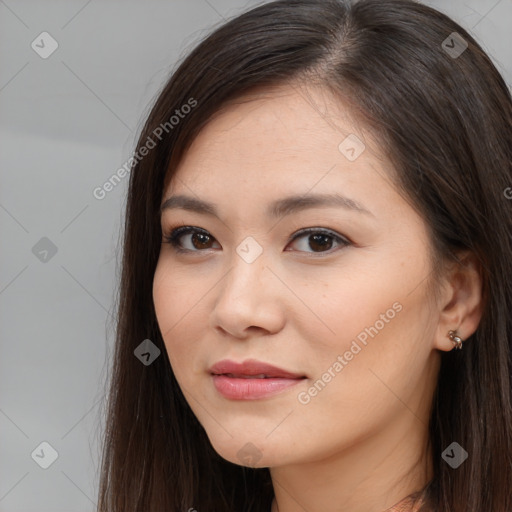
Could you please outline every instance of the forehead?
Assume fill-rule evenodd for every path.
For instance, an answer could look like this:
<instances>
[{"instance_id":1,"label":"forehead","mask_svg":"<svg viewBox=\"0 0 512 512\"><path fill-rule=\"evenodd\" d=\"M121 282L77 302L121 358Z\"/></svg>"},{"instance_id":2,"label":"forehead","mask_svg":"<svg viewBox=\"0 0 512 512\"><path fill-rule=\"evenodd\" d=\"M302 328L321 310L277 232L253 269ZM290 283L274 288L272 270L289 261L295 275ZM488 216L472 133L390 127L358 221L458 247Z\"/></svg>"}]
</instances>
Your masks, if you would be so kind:
<instances>
[{"instance_id":1,"label":"forehead","mask_svg":"<svg viewBox=\"0 0 512 512\"><path fill-rule=\"evenodd\" d=\"M225 202L238 209L242 206L247 209L253 204L269 203L285 196L313 193L340 193L368 206L371 211L387 208L392 204L404 207L390 178L391 164L382 154L376 139L355 118L342 102L325 88L285 85L277 87L253 90L241 97L227 102L205 125L182 158L164 194L163 199L171 194L193 195L218 204ZM347 158L347 144L357 150L356 158Z\"/></svg>"},{"instance_id":2,"label":"forehead","mask_svg":"<svg viewBox=\"0 0 512 512\"><path fill-rule=\"evenodd\" d=\"M193 143L195 151L200 146L200 151L214 150L217 145L236 143L230 153L235 153L238 147L247 150L264 142L268 151L289 151L292 156L298 153L307 152L310 146L316 145L329 134L325 147L335 140L357 132L365 139L369 137L369 133L361 134L365 127L357 123L350 110L325 87L287 84L264 88L254 88L242 96L229 100L217 111L203 128ZM378 151L378 146L372 141L372 151Z\"/></svg>"},{"instance_id":3,"label":"forehead","mask_svg":"<svg viewBox=\"0 0 512 512\"><path fill-rule=\"evenodd\" d=\"M379 163L383 159L371 133L359 123L354 122L351 112L324 87L287 84L278 86L253 89L242 96L228 101L215 113L201 130L178 165L175 175L180 177L186 174L190 179L195 174L201 174L201 180L211 176L211 169L215 168L218 178L224 170L239 169L239 173L248 176L255 166L261 173L271 169L274 178L288 171L303 173L308 167L317 172L323 168L327 171L336 162L356 167L358 163L348 161L340 151L340 144L348 137L355 137L364 140L364 152L368 155L372 154Z\"/></svg>"}]
</instances>

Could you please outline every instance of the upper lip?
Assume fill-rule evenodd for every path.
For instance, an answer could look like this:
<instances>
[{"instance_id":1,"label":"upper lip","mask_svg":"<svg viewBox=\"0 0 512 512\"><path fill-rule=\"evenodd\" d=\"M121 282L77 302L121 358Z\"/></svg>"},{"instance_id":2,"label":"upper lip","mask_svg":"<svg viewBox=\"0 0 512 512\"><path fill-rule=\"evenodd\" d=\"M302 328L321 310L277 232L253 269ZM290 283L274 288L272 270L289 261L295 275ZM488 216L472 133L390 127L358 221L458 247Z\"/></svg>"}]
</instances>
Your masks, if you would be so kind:
<instances>
[{"instance_id":1,"label":"upper lip","mask_svg":"<svg viewBox=\"0 0 512 512\"><path fill-rule=\"evenodd\" d=\"M306 376L288 371L270 364L253 359L249 359L241 363L229 360L222 360L214 364L210 369L210 373L218 375L227 374L231 374L234 376L246 376L259 375L263 374L267 377L288 378L301 378Z\"/></svg>"}]
</instances>

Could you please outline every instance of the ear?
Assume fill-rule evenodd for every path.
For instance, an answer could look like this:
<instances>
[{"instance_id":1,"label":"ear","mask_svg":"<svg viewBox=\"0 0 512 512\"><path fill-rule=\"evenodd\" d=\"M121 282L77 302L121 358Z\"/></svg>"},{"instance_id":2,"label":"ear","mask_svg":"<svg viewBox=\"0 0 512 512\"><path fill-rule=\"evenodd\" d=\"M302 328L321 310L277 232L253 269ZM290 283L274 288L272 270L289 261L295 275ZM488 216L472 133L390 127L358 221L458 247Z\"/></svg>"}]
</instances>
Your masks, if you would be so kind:
<instances>
[{"instance_id":1,"label":"ear","mask_svg":"<svg viewBox=\"0 0 512 512\"><path fill-rule=\"evenodd\" d=\"M453 264L447 273L439 304L440 314L434 342L434 347L445 352L455 348L447 333L451 330L456 330L459 337L465 342L476 330L480 322L483 310L482 285L482 277L481 266L474 254L469 251L463 251L459 256L459 262Z\"/></svg>"}]
</instances>

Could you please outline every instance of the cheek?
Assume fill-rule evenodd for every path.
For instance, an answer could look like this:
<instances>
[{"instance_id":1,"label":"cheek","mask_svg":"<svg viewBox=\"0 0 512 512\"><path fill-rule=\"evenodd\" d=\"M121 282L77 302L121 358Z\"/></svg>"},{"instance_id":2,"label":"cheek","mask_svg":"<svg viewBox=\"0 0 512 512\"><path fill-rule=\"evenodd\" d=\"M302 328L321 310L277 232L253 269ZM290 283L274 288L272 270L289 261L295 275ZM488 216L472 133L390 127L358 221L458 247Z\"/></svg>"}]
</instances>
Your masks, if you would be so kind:
<instances>
[{"instance_id":1,"label":"cheek","mask_svg":"<svg viewBox=\"0 0 512 512\"><path fill-rule=\"evenodd\" d=\"M406 375L415 369L415 364L420 364L430 349L427 342L429 317L422 286L411 292L424 275L422 262L411 258L407 263L395 256L394 258L383 258L365 267L350 266L350 275L343 269L334 273L326 285L309 285L301 282L302 290L315 315L310 312L301 318L298 314L294 317L303 340L308 340L304 347L306 366L315 379L320 379L317 388L321 388L324 399L338 401L340 405L349 405L356 396L360 400L371 398L378 390L384 391L383 400L389 392L379 379L402 386L401 375Z\"/></svg>"},{"instance_id":2,"label":"cheek","mask_svg":"<svg viewBox=\"0 0 512 512\"><path fill-rule=\"evenodd\" d=\"M187 349L190 345L186 343L183 334L183 327L186 323L187 313L193 308L193 297L185 291L190 288L190 282L186 283L177 276L175 270L171 274L170 266L161 258L158 262L153 281L153 299L158 325L167 350L168 355L175 374L183 367L182 363L187 355Z\"/></svg>"},{"instance_id":3,"label":"cheek","mask_svg":"<svg viewBox=\"0 0 512 512\"><path fill-rule=\"evenodd\" d=\"M160 258L156 268L153 283L153 300L158 324L173 371L178 382L186 386L204 370L206 362L204 358L209 354L203 350L203 342L209 338L205 333L207 327L208 312L207 314L208 303L206 295L212 286L207 276L196 273L180 271L179 267L164 258Z\"/></svg>"},{"instance_id":4,"label":"cheek","mask_svg":"<svg viewBox=\"0 0 512 512\"><path fill-rule=\"evenodd\" d=\"M402 309L403 287L398 278L394 276L389 262L382 258L375 263L375 258L366 258L358 257L356 262L344 261L344 265L337 269L330 269L317 273L314 279L302 279L298 281L290 276L289 281L296 284L297 295L303 299L303 305L296 301L295 311L286 312L292 325L297 323L303 338L314 344L314 357L317 363L325 364L334 357L350 349L353 340L357 339L362 347L378 332L386 331L392 323L396 323Z\"/></svg>"},{"instance_id":5,"label":"cheek","mask_svg":"<svg viewBox=\"0 0 512 512\"><path fill-rule=\"evenodd\" d=\"M155 272L153 282L153 299L159 325L163 334L165 333L169 334L177 329L184 321L188 321L188 316L194 312L194 305L199 301L201 293L204 293L205 286L199 283L194 282L194 275L180 271L176 265L171 264L170 259L161 256L158 262Z\"/></svg>"},{"instance_id":6,"label":"cheek","mask_svg":"<svg viewBox=\"0 0 512 512\"><path fill-rule=\"evenodd\" d=\"M371 371L379 372L384 366L384 373L391 369L400 367L400 360L404 355L400 348L401 342L401 331L405 323L402 315L408 315L404 306L400 301L392 301L393 294L387 301L385 297L365 297L354 294L349 298L345 297L329 304L330 310L326 306L322 309L325 321L335 333L327 336L315 336L313 331L306 335L312 344L307 350L308 365L310 365L313 385L323 396L318 402L329 402L336 403L343 409L350 407L358 410L360 406L372 401L377 388L383 388ZM315 390L311 390L310 396L315 396ZM385 399L387 395L379 398Z\"/></svg>"}]
</instances>

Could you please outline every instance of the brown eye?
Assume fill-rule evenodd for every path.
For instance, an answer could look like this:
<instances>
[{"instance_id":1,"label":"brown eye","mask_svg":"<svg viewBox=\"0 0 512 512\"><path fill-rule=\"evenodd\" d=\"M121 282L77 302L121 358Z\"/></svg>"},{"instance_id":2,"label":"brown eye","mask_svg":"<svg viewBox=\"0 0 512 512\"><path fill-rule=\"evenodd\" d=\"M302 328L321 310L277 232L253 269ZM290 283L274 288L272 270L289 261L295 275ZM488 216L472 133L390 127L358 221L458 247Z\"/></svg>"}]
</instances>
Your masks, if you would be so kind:
<instances>
[{"instance_id":1,"label":"brown eye","mask_svg":"<svg viewBox=\"0 0 512 512\"><path fill-rule=\"evenodd\" d=\"M207 231L189 226L182 226L182 227L175 229L168 235L164 236L166 242L171 244L176 251L180 252L197 252L206 249L210 249L212 243L215 239Z\"/></svg>"},{"instance_id":2,"label":"brown eye","mask_svg":"<svg viewBox=\"0 0 512 512\"><path fill-rule=\"evenodd\" d=\"M201 232L197 232L199 233L195 233L191 234L191 238L190 240L195 249L202 249L209 248L207 244L211 243L211 239L210 235L205 234Z\"/></svg>"},{"instance_id":3,"label":"brown eye","mask_svg":"<svg viewBox=\"0 0 512 512\"><path fill-rule=\"evenodd\" d=\"M303 239L299 244L298 252L315 253L319 254L335 252L338 247L342 248L351 244L347 239L331 231L320 228L309 228L300 232L293 237L292 242ZM177 252L200 252L206 249L213 249L212 244L216 242L214 237L205 230L189 226L182 226L171 231L170 235L164 235L165 242L170 243Z\"/></svg>"},{"instance_id":4,"label":"brown eye","mask_svg":"<svg viewBox=\"0 0 512 512\"><path fill-rule=\"evenodd\" d=\"M330 231L317 228L310 228L299 233L293 238L292 242L302 239L304 240L299 244L299 251L306 252L321 253L331 251L331 250L335 244L342 247L350 245L350 242L342 237Z\"/></svg>"}]
</instances>

